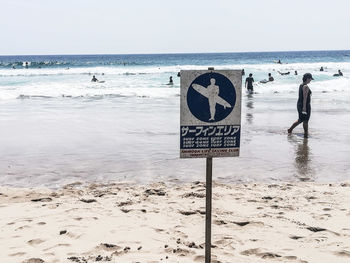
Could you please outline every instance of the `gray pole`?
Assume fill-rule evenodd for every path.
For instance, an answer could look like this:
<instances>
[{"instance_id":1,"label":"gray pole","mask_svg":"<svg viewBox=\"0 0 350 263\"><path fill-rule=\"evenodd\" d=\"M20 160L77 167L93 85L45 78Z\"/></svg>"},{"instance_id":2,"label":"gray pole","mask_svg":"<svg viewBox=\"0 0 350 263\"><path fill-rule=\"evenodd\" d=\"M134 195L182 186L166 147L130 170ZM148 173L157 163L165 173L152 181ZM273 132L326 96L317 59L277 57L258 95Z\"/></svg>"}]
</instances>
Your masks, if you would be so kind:
<instances>
[{"instance_id":1,"label":"gray pole","mask_svg":"<svg viewBox=\"0 0 350 263\"><path fill-rule=\"evenodd\" d=\"M206 218L205 239L205 263L210 263L211 261L211 223L212 203L212 157L210 157L206 159Z\"/></svg>"}]
</instances>

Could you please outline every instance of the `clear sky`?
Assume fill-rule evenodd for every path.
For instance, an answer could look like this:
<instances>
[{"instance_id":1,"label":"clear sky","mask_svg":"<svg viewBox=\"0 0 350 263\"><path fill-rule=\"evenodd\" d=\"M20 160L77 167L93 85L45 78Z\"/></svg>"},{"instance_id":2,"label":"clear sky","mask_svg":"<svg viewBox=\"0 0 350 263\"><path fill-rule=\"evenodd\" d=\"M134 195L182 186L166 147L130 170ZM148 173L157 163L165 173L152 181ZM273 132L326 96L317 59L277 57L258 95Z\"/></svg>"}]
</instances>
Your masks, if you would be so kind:
<instances>
[{"instance_id":1,"label":"clear sky","mask_svg":"<svg viewBox=\"0 0 350 263\"><path fill-rule=\"evenodd\" d=\"M1 0L1 15L0 26L1 30L0 55L41 54L109 54L215 52L285 51L298 50L335 50L350 49L350 35L349 31L350 19L350 0L193 0Z\"/></svg>"}]
</instances>

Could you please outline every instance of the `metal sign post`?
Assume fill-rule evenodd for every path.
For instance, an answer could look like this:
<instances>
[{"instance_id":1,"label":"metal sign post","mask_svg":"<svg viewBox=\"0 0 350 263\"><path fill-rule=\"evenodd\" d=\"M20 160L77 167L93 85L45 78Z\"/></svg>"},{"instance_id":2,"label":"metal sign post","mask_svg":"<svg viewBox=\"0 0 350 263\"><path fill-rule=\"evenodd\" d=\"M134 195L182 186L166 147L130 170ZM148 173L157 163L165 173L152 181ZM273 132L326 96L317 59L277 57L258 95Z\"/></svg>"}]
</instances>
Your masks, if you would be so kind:
<instances>
[{"instance_id":1,"label":"metal sign post","mask_svg":"<svg viewBox=\"0 0 350 263\"><path fill-rule=\"evenodd\" d=\"M211 261L211 225L212 205L212 157L210 157L206 159L206 217L205 238L205 263L210 263Z\"/></svg>"},{"instance_id":2,"label":"metal sign post","mask_svg":"<svg viewBox=\"0 0 350 263\"><path fill-rule=\"evenodd\" d=\"M205 263L211 263L211 226L212 204L212 157L230 157L239 156L241 122L241 94L242 74L242 70L225 70L215 71L213 67L206 70L185 70L180 72L181 77L180 114L180 158L206 158L206 213L205 236Z\"/></svg>"}]
</instances>

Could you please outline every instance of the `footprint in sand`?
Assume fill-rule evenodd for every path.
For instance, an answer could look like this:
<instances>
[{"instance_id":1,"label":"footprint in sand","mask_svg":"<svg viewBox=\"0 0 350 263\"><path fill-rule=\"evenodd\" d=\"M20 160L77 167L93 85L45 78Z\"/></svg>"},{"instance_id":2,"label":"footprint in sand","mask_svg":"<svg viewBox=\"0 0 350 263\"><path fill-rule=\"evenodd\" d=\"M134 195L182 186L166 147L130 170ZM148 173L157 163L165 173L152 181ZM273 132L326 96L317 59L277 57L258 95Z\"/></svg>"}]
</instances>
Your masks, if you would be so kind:
<instances>
[{"instance_id":1,"label":"footprint in sand","mask_svg":"<svg viewBox=\"0 0 350 263\"><path fill-rule=\"evenodd\" d=\"M191 254L195 253L189 250L177 247L177 248L172 250L172 253L177 254L179 256L186 256L190 254Z\"/></svg>"},{"instance_id":2,"label":"footprint in sand","mask_svg":"<svg viewBox=\"0 0 350 263\"><path fill-rule=\"evenodd\" d=\"M27 253L23 252L16 252L18 253L9 254L10 257L21 256L25 255Z\"/></svg>"},{"instance_id":3,"label":"footprint in sand","mask_svg":"<svg viewBox=\"0 0 350 263\"><path fill-rule=\"evenodd\" d=\"M228 247L232 249L233 250L235 249L233 245L231 245L235 242L234 241L225 239L222 239L215 241L212 243L220 247Z\"/></svg>"},{"instance_id":4,"label":"footprint in sand","mask_svg":"<svg viewBox=\"0 0 350 263\"><path fill-rule=\"evenodd\" d=\"M180 214L188 216L191 215L197 214L197 211L182 211L180 210L179 212Z\"/></svg>"},{"instance_id":5,"label":"footprint in sand","mask_svg":"<svg viewBox=\"0 0 350 263\"><path fill-rule=\"evenodd\" d=\"M232 222L235 224L243 227L244 226L250 224L250 222L248 221L245 221L241 222Z\"/></svg>"},{"instance_id":6,"label":"footprint in sand","mask_svg":"<svg viewBox=\"0 0 350 263\"><path fill-rule=\"evenodd\" d=\"M183 232L179 230L174 230L174 234L177 236L181 236L183 239L188 238L188 235ZM183 227L178 225L176 226L175 227L175 228L179 228Z\"/></svg>"},{"instance_id":7,"label":"footprint in sand","mask_svg":"<svg viewBox=\"0 0 350 263\"><path fill-rule=\"evenodd\" d=\"M96 247L96 250L99 251L110 251L114 252L122 249L122 247L114 244L104 243L102 243Z\"/></svg>"},{"instance_id":8,"label":"footprint in sand","mask_svg":"<svg viewBox=\"0 0 350 263\"><path fill-rule=\"evenodd\" d=\"M30 200L33 202L51 202L52 200L52 198L48 197L44 198L40 198Z\"/></svg>"},{"instance_id":9,"label":"footprint in sand","mask_svg":"<svg viewBox=\"0 0 350 263\"><path fill-rule=\"evenodd\" d=\"M213 223L217 225L225 225L228 223L223 220L215 220Z\"/></svg>"},{"instance_id":10,"label":"footprint in sand","mask_svg":"<svg viewBox=\"0 0 350 263\"><path fill-rule=\"evenodd\" d=\"M31 258L29 259L22 262L23 263L44 263L45 261L39 258Z\"/></svg>"},{"instance_id":11,"label":"footprint in sand","mask_svg":"<svg viewBox=\"0 0 350 263\"><path fill-rule=\"evenodd\" d=\"M39 239L34 239L27 241L27 243L33 246L36 245L40 244L44 242L45 242L45 240Z\"/></svg>"},{"instance_id":12,"label":"footprint in sand","mask_svg":"<svg viewBox=\"0 0 350 263\"><path fill-rule=\"evenodd\" d=\"M30 228L30 226L26 225L19 227L16 229L15 230L15 231L22 230L28 228Z\"/></svg>"},{"instance_id":13,"label":"footprint in sand","mask_svg":"<svg viewBox=\"0 0 350 263\"><path fill-rule=\"evenodd\" d=\"M305 237L293 235L288 238L290 238L296 240L297 240Z\"/></svg>"},{"instance_id":14,"label":"footprint in sand","mask_svg":"<svg viewBox=\"0 0 350 263\"><path fill-rule=\"evenodd\" d=\"M154 228L152 229L159 233L162 232L166 231L163 229L158 228Z\"/></svg>"},{"instance_id":15,"label":"footprint in sand","mask_svg":"<svg viewBox=\"0 0 350 263\"><path fill-rule=\"evenodd\" d=\"M54 246L44 249L43 251L46 251L57 248L58 247L69 247L72 245L64 243L63 244L61 243L59 244L58 244Z\"/></svg>"},{"instance_id":16,"label":"footprint in sand","mask_svg":"<svg viewBox=\"0 0 350 263\"><path fill-rule=\"evenodd\" d=\"M344 250L340 251L338 251L334 252L334 254L341 257L350 258L350 251Z\"/></svg>"},{"instance_id":17,"label":"footprint in sand","mask_svg":"<svg viewBox=\"0 0 350 263\"><path fill-rule=\"evenodd\" d=\"M118 202L117 205L119 207L131 205L134 203L130 200L128 200L126 201Z\"/></svg>"},{"instance_id":18,"label":"footprint in sand","mask_svg":"<svg viewBox=\"0 0 350 263\"><path fill-rule=\"evenodd\" d=\"M205 260L205 256L201 255L197 255L199 256L195 256L194 261L195 262L204 262Z\"/></svg>"},{"instance_id":19,"label":"footprint in sand","mask_svg":"<svg viewBox=\"0 0 350 263\"><path fill-rule=\"evenodd\" d=\"M205 260L205 256L201 255L196 256L194 258L194 262L204 262ZM215 259L211 259L211 263L220 263L222 262ZM213 255L212 256L213 258Z\"/></svg>"},{"instance_id":20,"label":"footprint in sand","mask_svg":"<svg viewBox=\"0 0 350 263\"><path fill-rule=\"evenodd\" d=\"M85 234L75 234L71 232L67 232L69 233L66 233L66 237L67 236L73 239L78 239Z\"/></svg>"},{"instance_id":21,"label":"footprint in sand","mask_svg":"<svg viewBox=\"0 0 350 263\"><path fill-rule=\"evenodd\" d=\"M255 256L259 257L263 259L269 259L278 258L282 257L282 256L275 253L269 252L261 252L259 248L253 248L255 249L251 249L245 250L240 253L241 255L250 256Z\"/></svg>"},{"instance_id":22,"label":"footprint in sand","mask_svg":"<svg viewBox=\"0 0 350 263\"><path fill-rule=\"evenodd\" d=\"M294 261L298 259L296 256L285 256L284 258L288 260L294 260Z\"/></svg>"}]
</instances>

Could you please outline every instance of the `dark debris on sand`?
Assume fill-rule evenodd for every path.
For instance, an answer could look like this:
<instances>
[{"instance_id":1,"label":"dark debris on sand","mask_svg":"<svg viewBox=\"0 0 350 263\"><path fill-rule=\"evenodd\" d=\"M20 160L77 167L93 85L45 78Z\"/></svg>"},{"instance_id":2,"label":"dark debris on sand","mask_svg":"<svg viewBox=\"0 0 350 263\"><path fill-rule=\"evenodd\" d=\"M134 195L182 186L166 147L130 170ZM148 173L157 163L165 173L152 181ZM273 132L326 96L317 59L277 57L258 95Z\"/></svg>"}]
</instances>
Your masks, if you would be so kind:
<instances>
[{"instance_id":1,"label":"dark debris on sand","mask_svg":"<svg viewBox=\"0 0 350 263\"><path fill-rule=\"evenodd\" d=\"M185 198L192 197L201 198L205 198L206 195L201 193L189 192L191 193L187 193L182 196Z\"/></svg>"},{"instance_id":2,"label":"dark debris on sand","mask_svg":"<svg viewBox=\"0 0 350 263\"><path fill-rule=\"evenodd\" d=\"M117 204L118 207L124 206L131 205L134 203L130 200L127 201L119 202Z\"/></svg>"},{"instance_id":3,"label":"dark debris on sand","mask_svg":"<svg viewBox=\"0 0 350 263\"><path fill-rule=\"evenodd\" d=\"M87 260L83 257L77 257L73 256L68 258L67 259L73 262L80 263L87 263Z\"/></svg>"},{"instance_id":4,"label":"dark debris on sand","mask_svg":"<svg viewBox=\"0 0 350 263\"><path fill-rule=\"evenodd\" d=\"M166 192L162 189L149 189L145 190L146 197L147 196L152 195L165 196L166 194Z\"/></svg>"},{"instance_id":5,"label":"dark debris on sand","mask_svg":"<svg viewBox=\"0 0 350 263\"><path fill-rule=\"evenodd\" d=\"M118 246L113 244L103 243L101 243L101 247L102 246L109 249L112 248L117 248Z\"/></svg>"},{"instance_id":6,"label":"dark debris on sand","mask_svg":"<svg viewBox=\"0 0 350 263\"><path fill-rule=\"evenodd\" d=\"M67 230L62 230L58 233L61 235L68 233L67 232Z\"/></svg>"}]
</instances>

